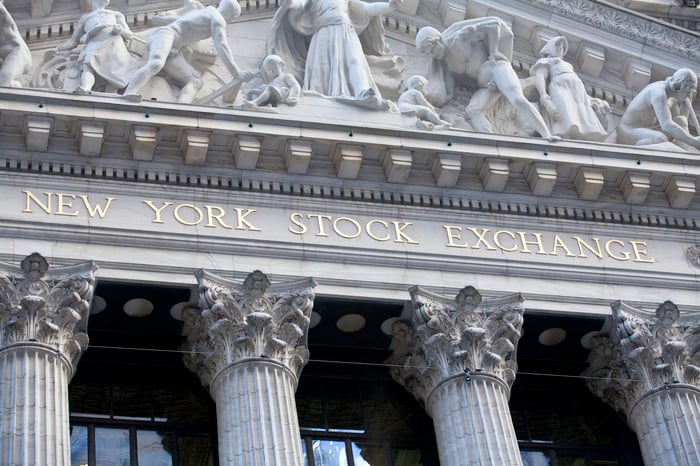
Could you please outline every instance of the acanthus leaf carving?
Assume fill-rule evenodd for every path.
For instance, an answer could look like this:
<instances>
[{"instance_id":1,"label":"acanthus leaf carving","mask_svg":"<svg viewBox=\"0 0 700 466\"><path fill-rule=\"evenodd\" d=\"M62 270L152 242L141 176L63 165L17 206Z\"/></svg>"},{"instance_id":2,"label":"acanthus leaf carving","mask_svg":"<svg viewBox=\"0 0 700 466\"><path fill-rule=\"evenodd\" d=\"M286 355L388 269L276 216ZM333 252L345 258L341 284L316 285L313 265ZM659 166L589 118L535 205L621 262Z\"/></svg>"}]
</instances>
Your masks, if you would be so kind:
<instances>
[{"instance_id":1,"label":"acanthus leaf carving","mask_svg":"<svg viewBox=\"0 0 700 466\"><path fill-rule=\"evenodd\" d=\"M56 267L50 271L47 261L38 253L33 253L22 261L19 269L7 264L3 264L3 274L0 278L0 348L24 342L35 342L45 344L57 349L72 363L76 363L77 358L88 346L88 337L81 328L77 328L79 323L87 319L90 304L94 290L96 265L92 262L66 267Z\"/></svg>"},{"instance_id":2,"label":"acanthus leaf carving","mask_svg":"<svg viewBox=\"0 0 700 466\"><path fill-rule=\"evenodd\" d=\"M700 387L700 372L695 364L700 357L700 326L697 315L681 315L677 307L670 301L663 302L654 313L635 308L618 301L612 304L614 327L609 335L593 337L589 366L584 375L588 377L588 385L592 392L618 410L628 414L631 407L648 392L670 384L686 384Z\"/></svg>"},{"instance_id":3,"label":"acanthus leaf carving","mask_svg":"<svg viewBox=\"0 0 700 466\"><path fill-rule=\"evenodd\" d=\"M273 286L265 274L259 271L252 272L241 286L205 271L200 270L197 274L200 288L200 302L201 310L193 308L186 309L184 313L187 354L184 361L189 369L197 373L205 386L209 386L214 377L226 367L243 360L264 358L286 365L297 377L310 356L303 340L308 328L314 297L315 282L311 279Z\"/></svg>"},{"instance_id":4,"label":"acanthus leaf carving","mask_svg":"<svg viewBox=\"0 0 700 466\"><path fill-rule=\"evenodd\" d=\"M515 354L523 323L522 297L518 294L484 300L474 287L465 287L454 300L437 295L415 286L411 291L413 312L394 324L392 346L393 353L388 361L392 366L391 372L394 379L404 386L420 400L425 401L433 389L443 380L469 371L497 376L509 385L513 383L517 369Z\"/></svg>"}]
</instances>

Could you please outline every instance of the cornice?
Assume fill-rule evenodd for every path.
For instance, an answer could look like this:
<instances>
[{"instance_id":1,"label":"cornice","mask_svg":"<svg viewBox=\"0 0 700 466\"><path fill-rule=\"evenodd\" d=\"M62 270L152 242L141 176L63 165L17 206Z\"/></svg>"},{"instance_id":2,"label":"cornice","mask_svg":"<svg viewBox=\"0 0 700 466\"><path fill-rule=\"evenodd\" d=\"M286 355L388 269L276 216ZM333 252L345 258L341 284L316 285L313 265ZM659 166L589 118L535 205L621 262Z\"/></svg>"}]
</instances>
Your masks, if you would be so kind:
<instances>
[{"instance_id":1,"label":"cornice","mask_svg":"<svg viewBox=\"0 0 700 466\"><path fill-rule=\"evenodd\" d=\"M154 102L133 103L111 97L82 96L24 89L2 89L0 95L2 109L0 171L15 173L36 173L81 178L255 192L446 209L695 230L700 229L695 188L700 177L700 157L695 154L607 144L566 141L551 143L539 139L454 131L423 132L370 120L359 128L336 121L317 123L310 116L227 108L216 108Z\"/></svg>"}]
</instances>

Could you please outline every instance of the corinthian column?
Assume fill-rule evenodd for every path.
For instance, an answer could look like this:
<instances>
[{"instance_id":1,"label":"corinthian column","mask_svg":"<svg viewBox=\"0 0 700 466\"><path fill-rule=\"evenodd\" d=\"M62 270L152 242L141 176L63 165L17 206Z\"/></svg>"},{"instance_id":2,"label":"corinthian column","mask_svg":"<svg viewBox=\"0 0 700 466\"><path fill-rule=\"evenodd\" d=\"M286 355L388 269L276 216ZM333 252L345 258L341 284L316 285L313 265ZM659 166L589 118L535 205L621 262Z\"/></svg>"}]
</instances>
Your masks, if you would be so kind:
<instances>
[{"instance_id":1,"label":"corinthian column","mask_svg":"<svg viewBox=\"0 0 700 466\"><path fill-rule=\"evenodd\" d=\"M188 309L185 313L188 353L185 357L186 366L198 375L203 384L208 388L217 406L219 461L221 465L302 466L303 460L295 397L299 374L308 360L306 339L314 297L315 282L311 278L295 282L272 285L262 272L256 271L249 275L241 286L204 271L198 271L197 276L199 282L201 310Z\"/></svg>"},{"instance_id":2,"label":"corinthian column","mask_svg":"<svg viewBox=\"0 0 700 466\"><path fill-rule=\"evenodd\" d=\"M79 357L88 345L88 337L82 330L86 329L89 306L93 293L95 264L91 262L69 267L57 267L49 271L49 265L41 255L35 253L22 260L20 268L7 264L0 264L0 465L47 465L67 466L71 465L69 423L68 384L74 373Z\"/></svg>"},{"instance_id":3,"label":"corinthian column","mask_svg":"<svg viewBox=\"0 0 700 466\"><path fill-rule=\"evenodd\" d=\"M700 364L700 313L680 315L678 308L669 300L661 304L655 313L634 308L619 301L612 304L614 327L609 336L593 337L589 366L584 375L590 377L587 382L590 390L617 410L625 414L631 428L636 431L645 465L688 466L700 464Z\"/></svg>"},{"instance_id":4,"label":"corinthian column","mask_svg":"<svg viewBox=\"0 0 700 466\"><path fill-rule=\"evenodd\" d=\"M470 286L461 290L454 300L415 287L411 289L412 305L411 315L395 324L393 329L392 356L388 362L394 366L391 370L393 378L425 404L428 414L433 418L441 466L482 465L506 466L522 464L508 403L511 387L517 370L515 355L523 321L522 297L518 294L484 300L476 289Z\"/></svg>"}]
</instances>

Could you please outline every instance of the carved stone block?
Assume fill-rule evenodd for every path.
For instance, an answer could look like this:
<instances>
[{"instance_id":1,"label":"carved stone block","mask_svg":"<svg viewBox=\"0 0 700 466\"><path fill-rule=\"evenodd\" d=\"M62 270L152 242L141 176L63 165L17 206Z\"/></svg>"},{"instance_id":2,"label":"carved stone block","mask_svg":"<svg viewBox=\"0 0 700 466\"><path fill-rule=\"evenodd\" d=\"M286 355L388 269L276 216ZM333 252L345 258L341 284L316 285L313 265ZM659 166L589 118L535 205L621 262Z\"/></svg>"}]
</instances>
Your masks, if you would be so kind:
<instances>
[{"instance_id":1,"label":"carved stone block","mask_svg":"<svg viewBox=\"0 0 700 466\"><path fill-rule=\"evenodd\" d=\"M81 121L79 125L78 140L79 150L81 155L90 156L100 156L102 145L104 140L106 124L104 122L92 121Z\"/></svg>"},{"instance_id":2,"label":"carved stone block","mask_svg":"<svg viewBox=\"0 0 700 466\"><path fill-rule=\"evenodd\" d=\"M310 142L299 140L288 140L283 153L283 157L288 173L295 174L306 174L310 161L312 153L312 145Z\"/></svg>"},{"instance_id":3,"label":"carved stone block","mask_svg":"<svg viewBox=\"0 0 700 466\"><path fill-rule=\"evenodd\" d=\"M465 19L466 15L466 4L447 0L441 0L438 6L438 10L441 16L444 25L448 26L454 23Z\"/></svg>"},{"instance_id":4,"label":"carved stone block","mask_svg":"<svg viewBox=\"0 0 700 466\"><path fill-rule=\"evenodd\" d=\"M554 164L537 162L530 165L527 170L526 175L527 181L533 195L540 196L550 196L553 190L557 180L557 166Z\"/></svg>"},{"instance_id":5,"label":"carved stone block","mask_svg":"<svg viewBox=\"0 0 700 466\"><path fill-rule=\"evenodd\" d=\"M25 141L27 150L38 151L47 151L48 145L54 119L40 116L28 116L25 121Z\"/></svg>"},{"instance_id":6,"label":"carved stone block","mask_svg":"<svg viewBox=\"0 0 700 466\"><path fill-rule=\"evenodd\" d=\"M411 170L413 158L411 153L409 150L397 149L390 149L386 154L384 159L383 166L388 182L406 183Z\"/></svg>"},{"instance_id":7,"label":"carved stone block","mask_svg":"<svg viewBox=\"0 0 700 466\"><path fill-rule=\"evenodd\" d=\"M507 182L509 174L509 167L510 161L505 159L495 159L485 159L482 164L480 169L479 176L486 191L495 192L503 192Z\"/></svg>"},{"instance_id":8,"label":"carved stone block","mask_svg":"<svg viewBox=\"0 0 700 466\"><path fill-rule=\"evenodd\" d=\"M641 91L650 82L651 76L651 64L645 61L637 59L629 56L625 61L623 67L623 76L627 87L636 91Z\"/></svg>"},{"instance_id":9,"label":"carved stone block","mask_svg":"<svg viewBox=\"0 0 700 466\"><path fill-rule=\"evenodd\" d=\"M332 155L332 159L338 176L339 178L354 179L358 177L363 157L363 146L343 144L338 144L335 149Z\"/></svg>"},{"instance_id":10,"label":"carved stone block","mask_svg":"<svg viewBox=\"0 0 700 466\"><path fill-rule=\"evenodd\" d=\"M675 208L688 208L692 204L696 191L696 186L695 179L690 177L685 177L673 176L666 187L665 192L671 206Z\"/></svg>"},{"instance_id":11,"label":"carved stone block","mask_svg":"<svg viewBox=\"0 0 700 466\"><path fill-rule=\"evenodd\" d=\"M443 187L456 186L461 170L461 156L454 154L438 153L434 158L431 166L431 170L437 186Z\"/></svg>"},{"instance_id":12,"label":"carved stone block","mask_svg":"<svg viewBox=\"0 0 700 466\"><path fill-rule=\"evenodd\" d=\"M590 43L582 42L578 50L577 57L577 63L582 72L591 76L599 77L605 63L605 48Z\"/></svg>"},{"instance_id":13,"label":"carved stone block","mask_svg":"<svg viewBox=\"0 0 700 466\"><path fill-rule=\"evenodd\" d=\"M235 138L233 152L236 168L243 169L252 170L256 168L262 144L261 140L256 137L245 135L239 135Z\"/></svg>"},{"instance_id":14,"label":"carved stone block","mask_svg":"<svg viewBox=\"0 0 700 466\"><path fill-rule=\"evenodd\" d=\"M136 125L131 128L129 143L133 159L148 161L152 160L157 142L157 138L158 132L157 128L149 126Z\"/></svg>"},{"instance_id":15,"label":"carved stone block","mask_svg":"<svg viewBox=\"0 0 700 466\"><path fill-rule=\"evenodd\" d=\"M31 0L31 18L44 18L50 16L53 4L53 0Z\"/></svg>"},{"instance_id":16,"label":"carved stone block","mask_svg":"<svg viewBox=\"0 0 700 466\"><path fill-rule=\"evenodd\" d=\"M205 163L210 140L210 135L208 132L192 130L184 130L180 144L181 149L185 160L185 163L195 165L202 165Z\"/></svg>"},{"instance_id":17,"label":"carved stone block","mask_svg":"<svg viewBox=\"0 0 700 466\"><path fill-rule=\"evenodd\" d=\"M601 192L604 185L604 174L602 169L590 167L580 167L575 177L574 182L579 198L586 200L597 200Z\"/></svg>"},{"instance_id":18,"label":"carved stone block","mask_svg":"<svg viewBox=\"0 0 700 466\"><path fill-rule=\"evenodd\" d=\"M403 13L406 13L410 15L415 15L417 11L420 4L420 0L405 0L399 4L398 10Z\"/></svg>"},{"instance_id":19,"label":"carved stone block","mask_svg":"<svg viewBox=\"0 0 700 466\"><path fill-rule=\"evenodd\" d=\"M650 189L650 178L649 174L645 173L626 172L620 183L620 187L623 193L626 202L632 204L642 204L646 199Z\"/></svg>"}]
</instances>

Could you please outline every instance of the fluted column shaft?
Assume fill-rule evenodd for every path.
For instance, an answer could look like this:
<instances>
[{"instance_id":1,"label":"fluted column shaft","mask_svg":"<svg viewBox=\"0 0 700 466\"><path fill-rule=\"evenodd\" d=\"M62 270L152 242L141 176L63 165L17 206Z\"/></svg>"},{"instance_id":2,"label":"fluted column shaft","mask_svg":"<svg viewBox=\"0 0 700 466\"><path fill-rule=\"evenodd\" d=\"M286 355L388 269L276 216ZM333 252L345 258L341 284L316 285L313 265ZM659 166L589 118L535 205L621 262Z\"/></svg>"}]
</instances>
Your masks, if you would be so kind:
<instances>
[{"instance_id":1,"label":"fluted column shaft","mask_svg":"<svg viewBox=\"0 0 700 466\"><path fill-rule=\"evenodd\" d=\"M435 388L428 400L428 411L433 419L441 466L488 465L510 466L522 464L515 432L508 404L509 388L500 380L494 376L474 374L468 383L463 375L452 377Z\"/></svg>"},{"instance_id":2,"label":"fluted column shaft","mask_svg":"<svg viewBox=\"0 0 700 466\"><path fill-rule=\"evenodd\" d=\"M521 296L517 294L485 299L474 287L469 286L462 289L454 299L438 295L418 287L410 289L413 309L393 325L392 355L390 359L392 377L425 403L428 413L433 419L441 466L520 466L522 462L508 405L510 391L517 369L515 352L521 333L524 311Z\"/></svg>"},{"instance_id":3,"label":"fluted column shaft","mask_svg":"<svg viewBox=\"0 0 700 466\"><path fill-rule=\"evenodd\" d=\"M665 388L657 389L640 399L630 412L629 417L630 425L637 435L645 464L650 465L679 466L691 466L700 464L700 389L689 385L679 385L675 384Z\"/></svg>"},{"instance_id":4,"label":"fluted column shaft","mask_svg":"<svg viewBox=\"0 0 700 466\"><path fill-rule=\"evenodd\" d=\"M0 465L32 465L41 466L70 465L70 449L68 387L70 367L62 357L53 349L44 345L27 343L15 345L0 350L0 402L2 407L0 423Z\"/></svg>"},{"instance_id":5,"label":"fluted column shaft","mask_svg":"<svg viewBox=\"0 0 700 466\"><path fill-rule=\"evenodd\" d=\"M247 361L233 365L220 373L212 384L211 391L217 407L217 415L220 463L228 465L272 465L299 466L304 465L301 448L301 441L295 401L295 377L279 363L261 359Z\"/></svg>"},{"instance_id":6,"label":"fluted column shaft","mask_svg":"<svg viewBox=\"0 0 700 466\"><path fill-rule=\"evenodd\" d=\"M257 270L247 277L241 286L205 271L199 271L197 275L200 289L200 309L189 309L184 312L187 338L191 352L185 355L185 365L198 375L216 402L219 446L219 461L223 465L268 466L303 466L303 460L295 397L295 392L299 376L309 357L305 344L314 297L314 281L310 279L272 286L266 275Z\"/></svg>"}]
</instances>

